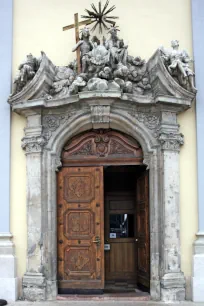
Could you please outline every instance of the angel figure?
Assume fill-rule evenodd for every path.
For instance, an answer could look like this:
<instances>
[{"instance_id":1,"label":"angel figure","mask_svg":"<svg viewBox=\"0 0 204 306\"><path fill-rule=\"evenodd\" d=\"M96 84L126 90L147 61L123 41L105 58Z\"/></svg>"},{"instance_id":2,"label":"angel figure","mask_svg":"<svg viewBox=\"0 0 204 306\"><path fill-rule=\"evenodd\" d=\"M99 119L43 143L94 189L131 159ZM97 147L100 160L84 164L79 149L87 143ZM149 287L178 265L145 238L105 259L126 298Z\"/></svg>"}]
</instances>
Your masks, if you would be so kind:
<instances>
[{"instance_id":1,"label":"angel figure","mask_svg":"<svg viewBox=\"0 0 204 306\"><path fill-rule=\"evenodd\" d=\"M90 33L88 27L85 26L82 30L82 34L81 38L72 50L72 52L74 52L79 48L80 48L81 58L82 69L82 73L86 73L88 68L89 60L89 56L88 54L93 48L92 44L89 39L90 39Z\"/></svg>"},{"instance_id":2,"label":"angel figure","mask_svg":"<svg viewBox=\"0 0 204 306\"><path fill-rule=\"evenodd\" d=\"M182 50L183 51L179 50L179 41L174 39L171 43L172 50L165 50L162 46L160 49L161 55L165 62L168 70L171 75L177 77L180 84L181 85L185 87L186 86L188 82L192 91L193 92L197 92L197 90L194 85L194 72L190 69L189 64L192 61L186 51Z\"/></svg>"}]
</instances>

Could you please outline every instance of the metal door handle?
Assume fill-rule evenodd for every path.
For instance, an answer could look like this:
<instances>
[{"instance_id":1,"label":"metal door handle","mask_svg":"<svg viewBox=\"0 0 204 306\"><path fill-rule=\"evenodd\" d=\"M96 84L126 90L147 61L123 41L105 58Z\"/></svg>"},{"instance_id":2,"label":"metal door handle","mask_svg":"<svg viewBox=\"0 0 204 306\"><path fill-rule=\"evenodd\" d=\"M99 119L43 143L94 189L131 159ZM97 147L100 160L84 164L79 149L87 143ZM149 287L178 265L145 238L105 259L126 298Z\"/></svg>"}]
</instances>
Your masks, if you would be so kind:
<instances>
[{"instance_id":1,"label":"metal door handle","mask_svg":"<svg viewBox=\"0 0 204 306\"><path fill-rule=\"evenodd\" d=\"M97 246L99 246L101 242L99 237L97 236L94 238L97 239L92 241L92 242L97 244Z\"/></svg>"},{"instance_id":2,"label":"metal door handle","mask_svg":"<svg viewBox=\"0 0 204 306\"><path fill-rule=\"evenodd\" d=\"M137 238L136 237L135 242L138 242L139 239Z\"/></svg>"}]
</instances>

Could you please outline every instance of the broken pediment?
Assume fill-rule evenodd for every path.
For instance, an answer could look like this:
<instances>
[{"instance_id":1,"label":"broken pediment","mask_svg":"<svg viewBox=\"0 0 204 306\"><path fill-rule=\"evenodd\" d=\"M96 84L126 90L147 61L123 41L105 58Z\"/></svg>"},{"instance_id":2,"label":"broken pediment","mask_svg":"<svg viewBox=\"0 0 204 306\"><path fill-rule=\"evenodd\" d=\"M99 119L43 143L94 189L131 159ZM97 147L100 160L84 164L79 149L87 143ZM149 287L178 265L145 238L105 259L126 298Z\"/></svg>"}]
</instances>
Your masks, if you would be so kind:
<instances>
[{"instance_id":1,"label":"broken pediment","mask_svg":"<svg viewBox=\"0 0 204 306\"><path fill-rule=\"evenodd\" d=\"M75 52L79 47L80 53L80 61L73 61L67 66L55 66L48 58L43 51L42 56L39 60L29 54L26 60L19 67L19 73L15 79L13 92L8 101L14 109L37 106L44 106L48 107L62 105L69 102L100 97L114 97L118 99L133 101L140 103L157 103L158 101L169 102L182 105L189 107L196 94L196 89L193 82L194 75L188 64L190 60L187 53L179 51L177 41L176 47L172 44L172 49L167 51L163 47L157 50L147 63L138 56L135 57L128 54L128 46L124 43L123 39L119 39L117 32L117 27L113 26L109 29L110 37L106 40L100 41L96 36L90 37L89 29L85 26L82 32L81 39L73 49ZM38 100L38 103L34 105L30 100Z\"/></svg>"}]
</instances>

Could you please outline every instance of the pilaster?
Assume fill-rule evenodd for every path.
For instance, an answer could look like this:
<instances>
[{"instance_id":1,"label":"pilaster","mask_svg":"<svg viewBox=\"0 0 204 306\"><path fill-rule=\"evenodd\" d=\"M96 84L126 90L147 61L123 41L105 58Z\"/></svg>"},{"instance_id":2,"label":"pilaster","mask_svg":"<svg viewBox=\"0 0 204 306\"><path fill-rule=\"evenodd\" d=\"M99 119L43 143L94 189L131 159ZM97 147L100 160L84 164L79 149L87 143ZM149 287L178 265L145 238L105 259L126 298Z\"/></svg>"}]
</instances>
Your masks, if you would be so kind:
<instances>
[{"instance_id":1,"label":"pilaster","mask_svg":"<svg viewBox=\"0 0 204 306\"><path fill-rule=\"evenodd\" d=\"M27 260L27 270L23 280L23 292L24 298L32 301L39 300L45 300L46 296L46 283L42 271L42 247L43 243L42 238L43 233L42 224L42 193L41 189L42 175L42 148L45 143L45 140L42 135L41 112L28 111L24 114L27 116L27 126L25 129L25 136L22 140L22 147L26 153L27 181L27 217L28 237Z\"/></svg>"},{"instance_id":2,"label":"pilaster","mask_svg":"<svg viewBox=\"0 0 204 306\"><path fill-rule=\"evenodd\" d=\"M196 101L196 119L197 141L197 161L198 183L198 232L196 235L196 241L194 242L193 249L192 278L192 297L193 301L198 302L204 302L204 234L204 190L203 186L204 176L204 165L203 161L204 143L204 136L203 138L204 130L204 90L203 86L204 70L204 39L203 35L204 21L204 2L201 0L192 0L192 16L193 38L193 46L195 65L196 82L196 86L198 90Z\"/></svg>"},{"instance_id":3,"label":"pilaster","mask_svg":"<svg viewBox=\"0 0 204 306\"><path fill-rule=\"evenodd\" d=\"M183 143L183 135L179 133L176 118L176 113L168 112L163 112L161 126L159 133L159 140L161 144L161 159L163 172L161 180L162 182L162 208L161 206L162 218L163 239L162 248L162 273L163 275L161 279L161 300L168 302L180 301L185 300L185 280L184 275L181 271L180 246L180 229L179 206L179 155L180 147Z\"/></svg>"}]
</instances>

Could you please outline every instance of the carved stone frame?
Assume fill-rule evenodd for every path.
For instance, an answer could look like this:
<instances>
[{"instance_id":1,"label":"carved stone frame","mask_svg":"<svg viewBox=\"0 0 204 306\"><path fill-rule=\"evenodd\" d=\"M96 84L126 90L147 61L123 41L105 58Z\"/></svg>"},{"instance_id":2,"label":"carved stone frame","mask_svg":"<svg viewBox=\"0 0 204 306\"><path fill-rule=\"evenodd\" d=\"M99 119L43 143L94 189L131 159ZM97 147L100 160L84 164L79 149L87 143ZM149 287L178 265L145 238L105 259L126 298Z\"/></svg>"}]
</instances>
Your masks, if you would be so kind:
<instances>
[{"instance_id":1,"label":"carved stone frame","mask_svg":"<svg viewBox=\"0 0 204 306\"><path fill-rule=\"evenodd\" d=\"M180 266L179 212L179 148L183 141L183 137L179 134L175 110L166 106L165 109L148 108L148 112L132 105L132 103L118 101L113 99L102 98L94 102L100 103L105 102L105 107L110 106L109 123L98 120L98 128L110 128L131 136L141 144L144 155L144 164L148 165L150 173L150 230L151 298L155 300L177 300L184 299L185 293L184 285L185 281ZM90 130L94 127L92 118L93 100L85 102L77 111L79 102L76 103L76 110L72 105L72 115L54 129L53 117L57 118L68 111L66 107L58 108L58 115L54 109L49 109L49 114L52 118L51 136L47 138L44 133L43 118L48 115L39 109L24 111L27 121L26 135L22 144L26 151L27 161L27 202L28 224L28 242L27 271L23 279L23 286L24 298L32 300L45 299L52 300L57 298L57 275L56 206L56 172L60 164L60 157L62 149L65 143L74 136L82 132Z\"/></svg>"},{"instance_id":2,"label":"carved stone frame","mask_svg":"<svg viewBox=\"0 0 204 306\"><path fill-rule=\"evenodd\" d=\"M29 85L9 101L14 111L26 116L27 120L22 146L26 150L27 170L27 221L28 235L27 268L23 280L23 290L24 298L31 300L55 300L57 295L57 259L56 182L56 172L61 165L60 156L63 147L69 139L78 134L96 128L106 129L110 128L128 135L137 140L143 148L144 162L149 168L150 174L149 182L150 190L150 261L151 265L150 292L152 300L176 301L185 299L185 279L180 267L180 229L179 206L179 153L180 147L183 143L183 136L179 132L179 127L177 121L177 114L190 107L193 99L194 95L181 87L175 82L166 70L157 51L150 60L147 65L152 87L152 92L150 96L135 96L118 92L82 92L78 95L56 100L48 101L40 97L52 80L52 66L45 55L38 74Z\"/></svg>"}]
</instances>

